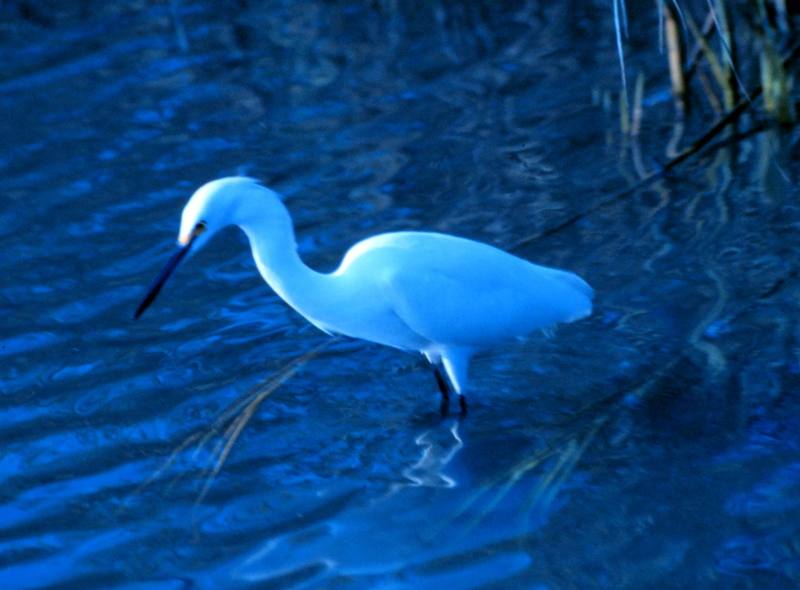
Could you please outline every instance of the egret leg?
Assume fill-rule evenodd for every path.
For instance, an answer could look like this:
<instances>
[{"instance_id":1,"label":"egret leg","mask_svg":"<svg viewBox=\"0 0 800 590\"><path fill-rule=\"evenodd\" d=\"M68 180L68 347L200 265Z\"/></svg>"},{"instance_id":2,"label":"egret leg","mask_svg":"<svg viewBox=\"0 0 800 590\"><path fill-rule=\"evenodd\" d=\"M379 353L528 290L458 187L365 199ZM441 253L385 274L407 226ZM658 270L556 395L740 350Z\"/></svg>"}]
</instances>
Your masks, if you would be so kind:
<instances>
[{"instance_id":1,"label":"egret leg","mask_svg":"<svg viewBox=\"0 0 800 590\"><path fill-rule=\"evenodd\" d=\"M441 356L442 361L445 371L459 398L460 414L460 418L464 418L467 414L467 403L464 395L467 383L468 368L471 354L471 352L468 348L456 347L451 347L442 351Z\"/></svg>"},{"instance_id":2,"label":"egret leg","mask_svg":"<svg viewBox=\"0 0 800 590\"><path fill-rule=\"evenodd\" d=\"M448 414L450 402L450 388L446 380L437 366L434 366L434 373L441 396L440 413L444 418Z\"/></svg>"}]
</instances>

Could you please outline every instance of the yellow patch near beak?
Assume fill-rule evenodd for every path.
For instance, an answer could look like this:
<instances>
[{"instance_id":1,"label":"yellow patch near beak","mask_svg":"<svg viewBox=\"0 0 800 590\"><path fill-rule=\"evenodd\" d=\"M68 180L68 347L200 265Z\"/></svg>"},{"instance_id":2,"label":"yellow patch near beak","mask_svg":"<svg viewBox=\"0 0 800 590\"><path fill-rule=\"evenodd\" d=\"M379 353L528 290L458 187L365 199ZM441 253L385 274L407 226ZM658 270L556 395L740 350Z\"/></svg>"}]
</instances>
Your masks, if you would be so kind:
<instances>
[{"instance_id":1,"label":"yellow patch near beak","mask_svg":"<svg viewBox=\"0 0 800 590\"><path fill-rule=\"evenodd\" d=\"M201 221L196 224L188 236L184 235L179 236L178 240L178 244L182 246L186 246L190 244L193 240L203 233L207 228L206 222Z\"/></svg>"}]
</instances>

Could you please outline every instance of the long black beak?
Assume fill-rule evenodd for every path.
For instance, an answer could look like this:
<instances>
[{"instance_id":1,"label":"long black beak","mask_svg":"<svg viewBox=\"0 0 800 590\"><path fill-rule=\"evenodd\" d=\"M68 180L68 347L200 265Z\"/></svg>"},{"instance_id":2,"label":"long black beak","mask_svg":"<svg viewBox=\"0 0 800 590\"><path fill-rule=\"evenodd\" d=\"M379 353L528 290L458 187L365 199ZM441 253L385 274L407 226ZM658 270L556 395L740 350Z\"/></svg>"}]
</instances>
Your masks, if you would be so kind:
<instances>
[{"instance_id":1,"label":"long black beak","mask_svg":"<svg viewBox=\"0 0 800 590\"><path fill-rule=\"evenodd\" d=\"M137 308L134 314L134 319L138 319L157 297L166 282L178 265L188 253L194 240L194 236L186 245L178 246L178 248L170 258L168 262L154 280L147 294Z\"/></svg>"},{"instance_id":2,"label":"long black beak","mask_svg":"<svg viewBox=\"0 0 800 590\"><path fill-rule=\"evenodd\" d=\"M179 245L177 250L172 256L153 282L146 296L139 305L134 314L134 319L138 319L157 297L166 282L178 265L188 253L197 237L206 230L206 226L205 222L201 221L194 228L186 245Z\"/></svg>"}]
</instances>

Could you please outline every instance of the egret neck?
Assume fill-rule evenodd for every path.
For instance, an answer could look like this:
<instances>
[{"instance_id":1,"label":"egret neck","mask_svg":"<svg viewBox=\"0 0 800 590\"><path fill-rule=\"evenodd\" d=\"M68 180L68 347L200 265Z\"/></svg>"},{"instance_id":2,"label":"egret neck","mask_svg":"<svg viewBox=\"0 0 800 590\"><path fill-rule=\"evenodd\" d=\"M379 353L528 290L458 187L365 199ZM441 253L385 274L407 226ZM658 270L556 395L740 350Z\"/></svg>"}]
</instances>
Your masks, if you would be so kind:
<instances>
[{"instance_id":1,"label":"egret neck","mask_svg":"<svg viewBox=\"0 0 800 590\"><path fill-rule=\"evenodd\" d=\"M291 218L287 210L280 203L280 210L274 205L268 210L258 209L259 200L250 200L240 208L240 218L234 222L243 230L249 240L254 260L262 277L279 296L303 316L314 320L315 325L323 326L322 318L330 317L329 310L336 307L340 286L333 275L315 271L306 265L299 256Z\"/></svg>"}]
</instances>

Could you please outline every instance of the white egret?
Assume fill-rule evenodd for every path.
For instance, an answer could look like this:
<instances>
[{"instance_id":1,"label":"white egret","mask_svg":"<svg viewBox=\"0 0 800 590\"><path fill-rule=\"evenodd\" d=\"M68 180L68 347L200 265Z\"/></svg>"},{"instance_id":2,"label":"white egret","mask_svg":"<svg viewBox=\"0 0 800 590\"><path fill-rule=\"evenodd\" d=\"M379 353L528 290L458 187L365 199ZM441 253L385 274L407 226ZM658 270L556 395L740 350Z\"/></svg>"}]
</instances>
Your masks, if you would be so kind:
<instances>
[{"instance_id":1,"label":"white egret","mask_svg":"<svg viewBox=\"0 0 800 590\"><path fill-rule=\"evenodd\" d=\"M486 244L441 233L408 231L379 234L352 245L334 273L319 273L306 266L298 255L292 221L279 195L247 177L228 177L209 182L194 192L183 210L178 241L179 248L157 278L136 311L137 319L152 302L177 265L190 250L197 251L219 230L232 224L240 227L248 237L256 265L265 281L283 300L314 325L328 333L358 338L403 350L421 352L433 366L442 398L442 413L449 407L449 388L439 369L441 364L458 396L462 414L466 412L465 395L469 361L475 352L547 328L559 322L569 322L588 316L592 310L593 289L574 273L537 265Z\"/></svg>"}]
</instances>

